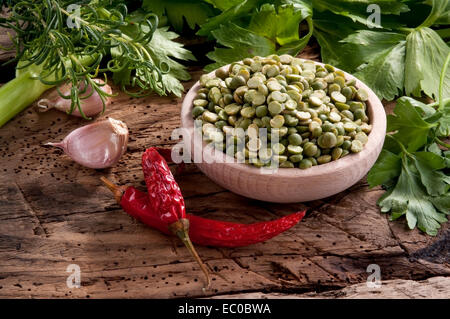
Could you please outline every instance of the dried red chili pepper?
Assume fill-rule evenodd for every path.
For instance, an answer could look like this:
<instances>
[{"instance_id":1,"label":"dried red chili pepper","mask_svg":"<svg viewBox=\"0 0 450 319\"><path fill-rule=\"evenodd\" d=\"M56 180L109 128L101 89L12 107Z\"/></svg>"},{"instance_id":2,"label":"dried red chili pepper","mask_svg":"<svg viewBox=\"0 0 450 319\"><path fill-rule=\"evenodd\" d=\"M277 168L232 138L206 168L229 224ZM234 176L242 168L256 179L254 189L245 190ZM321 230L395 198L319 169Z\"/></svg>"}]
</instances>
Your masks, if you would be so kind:
<instances>
[{"instance_id":1,"label":"dried red chili pepper","mask_svg":"<svg viewBox=\"0 0 450 319\"><path fill-rule=\"evenodd\" d=\"M241 247L250 245L265 241L272 238L296 225L304 216L307 211L303 211L291 214L275 220L250 224L244 224L213 220L204 218L189 214L186 214L186 218L190 220L190 226L189 235L193 243L206 246L225 247ZM152 206L146 193L142 192L131 186L127 187L115 185L102 176L103 182L109 187L116 196L118 202L127 213L151 227L157 229L163 233L167 234L171 234L166 223L162 223L158 215L154 213Z\"/></svg>"},{"instance_id":2,"label":"dried red chili pepper","mask_svg":"<svg viewBox=\"0 0 450 319\"><path fill-rule=\"evenodd\" d=\"M150 203L147 193L142 192L131 186L128 187L124 186L117 186L103 176L101 179L105 184L114 194L116 200L127 213L147 225L158 230L164 234L171 235L167 224L162 222L158 214L155 213L153 207Z\"/></svg>"},{"instance_id":3,"label":"dried red chili pepper","mask_svg":"<svg viewBox=\"0 0 450 319\"><path fill-rule=\"evenodd\" d=\"M207 278L207 286L210 285L209 273L205 265L194 248L189 236L189 221L186 217L186 213L184 199L178 184L175 180L164 157L158 152L157 148L151 147L145 151L142 157L142 166L145 180L152 209L152 213L159 217L162 223L167 224L170 231L179 237L196 260Z\"/></svg>"},{"instance_id":4,"label":"dried red chili pepper","mask_svg":"<svg viewBox=\"0 0 450 319\"><path fill-rule=\"evenodd\" d=\"M156 149L161 156L169 163L175 163L172 157L172 149L166 148L161 148L157 147ZM176 174L181 174L185 169L185 163L183 162L179 163L177 163Z\"/></svg>"},{"instance_id":5,"label":"dried red chili pepper","mask_svg":"<svg viewBox=\"0 0 450 319\"><path fill-rule=\"evenodd\" d=\"M197 244L208 246L223 247L241 247L250 245L265 241L278 235L296 225L305 215L306 211L302 211L279 218L275 220L259 222L251 224L244 224L222 221L213 220L200 217L193 215L187 215L191 225L189 233L192 241Z\"/></svg>"}]
</instances>

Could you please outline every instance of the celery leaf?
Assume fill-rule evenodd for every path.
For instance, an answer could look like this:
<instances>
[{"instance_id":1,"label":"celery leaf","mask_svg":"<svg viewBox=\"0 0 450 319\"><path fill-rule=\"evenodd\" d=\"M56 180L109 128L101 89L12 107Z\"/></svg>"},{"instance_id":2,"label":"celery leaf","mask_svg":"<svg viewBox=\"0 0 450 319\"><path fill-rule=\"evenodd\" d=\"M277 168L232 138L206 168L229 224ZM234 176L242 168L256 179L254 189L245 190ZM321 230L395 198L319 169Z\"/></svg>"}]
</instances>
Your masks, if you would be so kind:
<instances>
[{"instance_id":1,"label":"celery leaf","mask_svg":"<svg viewBox=\"0 0 450 319\"><path fill-rule=\"evenodd\" d=\"M406 43L405 78L405 89L407 95L421 96L422 91L430 97L437 98L439 85L439 75L444 64L445 59L450 52L450 48L434 30L426 27L422 27L413 31L407 36ZM450 97L450 69L446 74L446 78L443 89L444 97Z\"/></svg>"}]
</instances>

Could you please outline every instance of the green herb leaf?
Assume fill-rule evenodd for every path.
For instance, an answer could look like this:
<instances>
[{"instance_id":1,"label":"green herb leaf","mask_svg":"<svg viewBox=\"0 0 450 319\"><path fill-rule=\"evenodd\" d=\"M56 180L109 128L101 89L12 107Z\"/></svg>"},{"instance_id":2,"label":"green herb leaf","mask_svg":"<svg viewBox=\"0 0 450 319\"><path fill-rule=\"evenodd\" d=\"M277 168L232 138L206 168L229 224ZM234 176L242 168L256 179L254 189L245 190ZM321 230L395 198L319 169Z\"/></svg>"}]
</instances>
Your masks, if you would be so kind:
<instances>
[{"instance_id":1,"label":"green herb leaf","mask_svg":"<svg viewBox=\"0 0 450 319\"><path fill-rule=\"evenodd\" d=\"M302 11L303 17L305 18L313 15L313 11L312 4L313 0L279 0L280 5L284 4L293 5L296 10L298 10Z\"/></svg>"},{"instance_id":2,"label":"green herb leaf","mask_svg":"<svg viewBox=\"0 0 450 319\"><path fill-rule=\"evenodd\" d=\"M353 71L354 65L354 61L353 63L354 56L351 51L347 51L347 45L339 41L356 31L353 25L348 23L348 19L341 16L326 12L327 13L321 13L319 17L315 14L313 21L314 23L314 30L313 34L320 46L322 61L324 62L345 70L349 70ZM352 59L345 59L344 56L349 56L352 55Z\"/></svg>"},{"instance_id":3,"label":"green herb leaf","mask_svg":"<svg viewBox=\"0 0 450 319\"><path fill-rule=\"evenodd\" d=\"M275 53L296 55L302 49L306 46L313 32L312 21L308 15L311 14L311 8L307 6L306 1L283 1L291 4L285 4L277 6L270 4L265 4L258 10L249 16L250 20L248 27L244 28L232 22L221 24L219 28L211 31L212 36L214 36L218 42L229 48L215 48L215 50L206 55L217 63L206 66L205 70L210 70L235 61L256 55L265 56ZM250 2L246 2L229 9L223 13L224 16L230 14L227 12L238 12L238 14L246 14L248 8L245 6ZM304 18L306 18L309 26L309 32L301 38L299 38L299 25ZM207 26L211 27L213 21L208 21Z\"/></svg>"},{"instance_id":4,"label":"green herb leaf","mask_svg":"<svg viewBox=\"0 0 450 319\"><path fill-rule=\"evenodd\" d=\"M307 16L306 20L308 24L309 30L307 34L300 39L286 44L279 48L277 52L277 54L289 54L293 56L295 56L304 48L305 48L313 34L313 23L311 18Z\"/></svg>"},{"instance_id":5,"label":"green herb leaf","mask_svg":"<svg viewBox=\"0 0 450 319\"><path fill-rule=\"evenodd\" d=\"M446 194L445 196L435 197L431 197L430 200L437 209L448 215L450 214L450 194Z\"/></svg>"},{"instance_id":6,"label":"green herb leaf","mask_svg":"<svg viewBox=\"0 0 450 319\"><path fill-rule=\"evenodd\" d=\"M442 151L439 147L437 143L433 143L425 148L429 152L431 152L439 156L442 156Z\"/></svg>"},{"instance_id":7,"label":"green herb leaf","mask_svg":"<svg viewBox=\"0 0 450 319\"><path fill-rule=\"evenodd\" d=\"M220 28L225 24L240 18L251 13L256 7L265 2L264 0L244 0L238 4L229 8L218 15L214 17L209 19L203 24L201 26L200 30L197 31L197 35L204 36L209 36L212 32L212 31Z\"/></svg>"},{"instance_id":8,"label":"green herb leaf","mask_svg":"<svg viewBox=\"0 0 450 319\"><path fill-rule=\"evenodd\" d=\"M163 27L155 30L152 39L144 47L149 53L154 64L158 65L163 69L169 69L169 73L163 73L161 81L164 86L167 93L172 93L177 96L181 96L184 89L179 80L189 80L190 76L185 67L174 59L183 60L196 60L191 52L184 48L182 44L174 41L178 36L177 34L168 30L169 27ZM122 31L131 37L138 37L140 31L148 32L149 25L139 23L144 16L141 12L136 12L128 18L130 22ZM113 80L117 83L129 85L131 72L126 68L121 71L113 74ZM120 56L122 52L117 51L115 47L110 50L113 55Z\"/></svg>"},{"instance_id":9,"label":"green herb leaf","mask_svg":"<svg viewBox=\"0 0 450 319\"><path fill-rule=\"evenodd\" d=\"M275 52L275 45L272 41L249 30L240 27L232 23L225 24L227 25L222 25L219 29L212 31L213 36L219 41L217 42L229 48L215 48L214 52L207 53L207 57L217 62L204 67L206 71L211 71L223 65L231 63L253 55L266 56Z\"/></svg>"},{"instance_id":10,"label":"green herb leaf","mask_svg":"<svg viewBox=\"0 0 450 319\"><path fill-rule=\"evenodd\" d=\"M178 0L166 0L162 1L158 0L143 0L142 8L148 12L152 12L161 17L166 15L170 23L177 31L182 31L184 22L183 19L185 19L189 27L193 30L198 25L202 24L215 13L209 5L200 1Z\"/></svg>"},{"instance_id":11,"label":"green herb leaf","mask_svg":"<svg viewBox=\"0 0 450 319\"><path fill-rule=\"evenodd\" d=\"M407 95L421 96L422 91L427 95L434 98L438 98L439 79L439 75L445 60L450 51L449 47L435 31L426 27L413 30L407 37L406 48L405 73L405 90ZM444 98L450 96L450 71L446 73L446 79L444 82L443 94Z\"/></svg>"},{"instance_id":12,"label":"green herb leaf","mask_svg":"<svg viewBox=\"0 0 450 319\"><path fill-rule=\"evenodd\" d=\"M440 154L436 154L436 149L435 152L429 151L425 151L415 152L413 153L416 158L421 162L425 163L430 169L436 170L443 169L445 166L445 160ZM434 143L432 145L438 146Z\"/></svg>"},{"instance_id":13,"label":"green herb leaf","mask_svg":"<svg viewBox=\"0 0 450 319\"><path fill-rule=\"evenodd\" d=\"M429 130L435 126L423 120L418 112L413 106L403 99L398 99L397 104L394 110L394 115L388 115L388 121L387 130L388 132L397 131L393 136L404 145L406 146L409 151L415 151L426 144Z\"/></svg>"},{"instance_id":14,"label":"green herb leaf","mask_svg":"<svg viewBox=\"0 0 450 319\"><path fill-rule=\"evenodd\" d=\"M428 194L435 196L444 194L447 190L447 185L445 182L445 174L437 170L445 167L445 159L433 153L429 152L416 152L412 158L413 162L416 167L423 185L426 187Z\"/></svg>"},{"instance_id":15,"label":"green herb leaf","mask_svg":"<svg viewBox=\"0 0 450 319\"><path fill-rule=\"evenodd\" d=\"M450 214L450 177L445 170L450 167L450 150L442 151L437 144L446 145L435 137L443 117L443 113L448 107L448 102L426 105L409 97L404 97L397 100L397 104L394 110L394 115L388 115L388 131L397 131L393 135L387 134L382 153L368 175L368 182L371 187L381 184L388 185L388 191L379 198L378 203L382 212L390 212L390 218L393 220L405 215L408 226L412 229L416 227L430 235L436 235L441 223L448 221L445 215ZM442 105L436 110L431 106ZM427 119L420 118L419 111ZM399 172L399 161L401 164Z\"/></svg>"},{"instance_id":16,"label":"green herb leaf","mask_svg":"<svg viewBox=\"0 0 450 319\"><path fill-rule=\"evenodd\" d=\"M398 218L398 215L406 215L407 222L410 229L412 229L416 226L427 234L435 236L442 223L448 221L444 214L437 211L443 207L442 200L437 200L439 207L432 206L433 201L430 201L428 196L422 186L419 176L412 171L410 167L411 164L408 159L404 156L401 174L397 183L391 192L386 194L380 199L378 203L381 207L382 212L390 212Z\"/></svg>"},{"instance_id":17,"label":"green herb leaf","mask_svg":"<svg viewBox=\"0 0 450 319\"><path fill-rule=\"evenodd\" d=\"M347 44L347 57L352 63L348 65L350 69L355 69L358 71L354 75L370 86L379 97L388 100L392 100L403 90L404 82L405 37L403 34L388 32L379 32L366 30L362 30L350 35L341 41Z\"/></svg>"},{"instance_id":18,"label":"green herb leaf","mask_svg":"<svg viewBox=\"0 0 450 319\"><path fill-rule=\"evenodd\" d=\"M418 109L421 114L422 117L426 119L427 118L435 114L436 110L432 107L415 99L410 97L404 96L397 100L397 101L401 101L401 103L403 103L411 107L416 107L414 108Z\"/></svg>"},{"instance_id":19,"label":"green herb leaf","mask_svg":"<svg viewBox=\"0 0 450 319\"><path fill-rule=\"evenodd\" d=\"M279 6L277 11L274 5L270 4L264 4L252 17L248 29L254 32L282 45L286 44L290 42L299 40L298 29L299 23L305 18L301 10L295 10L292 5L286 6Z\"/></svg>"},{"instance_id":20,"label":"green herb leaf","mask_svg":"<svg viewBox=\"0 0 450 319\"><path fill-rule=\"evenodd\" d=\"M314 8L320 11L328 10L336 14L347 17L370 28L380 28L382 27L376 24L370 19L368 19L367 7L371 4L375 4L379 6L383 14L398 14L409 11L408 6L400 1L387 0L314 0L313 3Z\"/></svg>"},{"instance_id":21,"label":"green herb leaf","mask_svg":"<svg viewBox=\"0 0 450 319\"><path fill-rule=\"evenodd\" d=\"M383 145L383 149L387 150L395 154L399 154L403 151L402 146L391 134L387 134Z\"/></svg>"},{"instance_id":22,"label":"green herb leaf","mask_svg":"<svg viewBox=\"0 0 450 319\"><path fill-rule=\"evenodd\" d=\"M448 0L428 0L424 2L432 6L432 9L429 15L425 21L419 26L421 27L431 27L435 22L440 20L441 24L450 15L450 1Z\"/></svg>"},{"instance_id":23,"label":"green herb leaf","mask_svg":"<svg viewBox=\"0 0 450 319\"><path fill-rule=\"evenodd\" d=\"M216 8L221 9L219 10L224 11L242 2L241 0L203 0L206 2L211 4Z\"/></svg>"},{"instance_id":24,"label":"green herb leaf","mask_svg":"<svg viewBox=\"0 0 450 319\"><path fill-rule=\"evenodd\" d=\"M440 28L437 32L427 26L444 20L442 16L447 16L450 0L427 0L427 4L432 6L431 12L425 17L421 12L427 12L428 6L419 2L385 1L318 0L313 2L314 10L314 35L321 46L322 60L354 74L369 85L380 98L391 100L400 93L404 92L408 95L421 96L423 92L430 97L436 99L438 94L439 80L439 72L450 49L441 37L449 34L448 30ZM328 12L332 12L343 17L347 17L368 27L373 28L370 22L366 22L368 15L366 10L368 2L380 5L383 14L390 13L381 17L383 28L395 30L399 32L390 32L371 30L359 30L350 34L348 29L358 27L344 20L339 23L330 22L335 19L331 16L324 18L318 16ZM446 76L444 88L444 97L448 97L450 93L450 70ZM410 5L417 11L409 13L406 5ZM415 24L420 26L415 29L408 27ZM393 14L402 14L397 19ZM362 25L358 29L365 29Z\"/></svg>"},{"instance_id":25,"label":"green herb leaf","mask_svg":"<svg viewBox=\"0 0 450 319\"><path fill-rule=\"evenodd\" d=\"M450 134L450 105L446 106L442 112L442 116L440 118L438 122L439 124L438 128L436 132L436 135L440 137L448 137Z\"/></svg>"},{"instance_id":26,"label":"green herb leaf","mask_svg":"<svg viewBox=\"0 0 450 319\"><path fill-rule=\"evenodd\" d=\"M162 75L162 80L167 89L168 92L180 97L185 89L179 81L180 80L186 81L190 79L190 74L186 71L186 67L171 58L172 57L181 60L195 60L195 58L190 51L184 48L182 44L177 42L171 41L178 37L176 33L169 31L167 26L156 30L150 43L149 44L149 50L155 62L160 64L164 63L169 66L169 72Z\"/></svg>"},{"instance_id":27,"label":"green herb leaf","mask_svg":"<svg viewBox=\"0 0 450 319\"><path fill-rule=\"evenodd\" d=\"M368 63L376 58L388 50L392 50L392 48L406 40L406 36L402 34L394 32L387 32L367 30L359 30L351 34L344 38L341 42L346 43L351 50L352 54L351 58L352 60L352 67L355 68Z\"/></svg>"},{"instance_id":28,"label":"green herb leaf","mask_svg":"<svg viewBox=\"0 0 450 319\"><path fill-rule=\"evenodd\" d=\"M376 163L370 171L367 178L368 183L371 188L375 186L385 184L391 180L399 176L401 171L401 158L397 155L387 150L383 149L378 158Z\"/></svg>"},{"instance_id":29,"label":"green herb leaf","mask_svg":"<svg viewBox=\"0 0 450 319\"><path fill-rule=\"evenodd\" d=\"M405 53L405 40L396 45L379 53L376 57L363 67L357 70L355 76L359 78L375 91L378 97L388 100L392 100L402 91L404 83L404 64L403 64Z\"/></svg>"}]
</instances>

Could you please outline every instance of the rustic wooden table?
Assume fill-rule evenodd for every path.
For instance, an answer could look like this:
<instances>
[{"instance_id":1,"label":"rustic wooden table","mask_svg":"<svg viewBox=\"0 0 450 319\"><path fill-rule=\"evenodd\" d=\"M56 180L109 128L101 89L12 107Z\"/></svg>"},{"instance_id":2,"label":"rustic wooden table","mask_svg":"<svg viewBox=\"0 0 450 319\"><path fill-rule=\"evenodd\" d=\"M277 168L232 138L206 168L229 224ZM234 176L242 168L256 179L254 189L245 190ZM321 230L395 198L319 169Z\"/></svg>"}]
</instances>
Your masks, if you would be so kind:
<instances>
[{"instance_id":1,"label":"rustic wooden table","mask_svg":"<svg viewBox=\"0 0 450 319\"><path fill-rule=\"evenodd\" d=\"M48 297L89 298L132 298L225 297L247 298L264 297L324 297L328 298L377 297L450 297L450 223L445 224L436 237L427 236L417 230L409 231L403 221L392 222L376 207L376 201L383 192L380 188L369 189L364 179L350 189L332 197L314 202L284 205L255 201L234 194L215 184L189 163L184 174L176 177L186 199L187 210L191 213L210 218L247 223L273 219L301 209L308 209L307 215L302 222L290 230L267 242L239 249L197 248L213 275L212 289L202 293L203 276L197 265L180 242L149 228L125 214L98 178L103 175L120 184L133 184L145 190L139 157L147 146L172 146L171 131L180 125L179 115L181 99L153 96L139 100L119 93L103 117L112 117L126 122L130 129L129 149L116 167L103 170L86 169L74 163L58 149L43 146L46 142L59 140L85 122L56 111L40 114L31 106L0 130L0 298L44 298ZM369 275L366 268L372 263L381 267L382 288L368 288L366 282ZM72 264L79 265L81 272L81 288L69 288L66 283L68 276L67 267ZM192 81L184 84L188 90L201 74L201 68L192 67Z\"/></svg>"}]
</instances>

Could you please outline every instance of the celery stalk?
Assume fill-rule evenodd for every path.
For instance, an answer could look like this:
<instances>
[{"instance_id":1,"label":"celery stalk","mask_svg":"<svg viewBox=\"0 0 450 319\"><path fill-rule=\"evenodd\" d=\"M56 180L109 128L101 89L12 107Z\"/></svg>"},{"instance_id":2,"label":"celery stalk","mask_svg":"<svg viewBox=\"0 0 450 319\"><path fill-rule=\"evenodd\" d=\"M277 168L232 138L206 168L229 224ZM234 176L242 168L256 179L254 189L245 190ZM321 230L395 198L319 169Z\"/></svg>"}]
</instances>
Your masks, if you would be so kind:
<instances>
[{"instance_id":1,"label":"celery stalk","mask_svg":"<svg viewBox=\"0 0 450 319\"><path fill-rule=\"evenodd\" d=\"M10 81L1 87L0 88L0 128L2 126L36 100L43 93L52 86L43 84L40 80L35 78L36 73L31 67L29 70L18 72L16 78Z\"/></svg>"},{"instance_id":2,"label":"celery stalk","mask_svg":"<svg viewBox=\"0 0 450 319\"><path fill-rule=\"evenodd\" d=\"M42 66L31 65L23 69L16 69L16 78L10 81L1 87L0 88L0 128L15 116L36 100L47 90L53 87L55 85L47 85L42 83L38 78L42 70ZM85 56L79 59L82 65L88 66L96 59L97 55L93 55L91 56ZM50 81L55 79L54 75L47 78Z\"/></svg>"}]
</instances>

